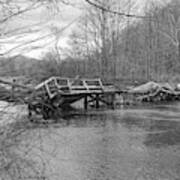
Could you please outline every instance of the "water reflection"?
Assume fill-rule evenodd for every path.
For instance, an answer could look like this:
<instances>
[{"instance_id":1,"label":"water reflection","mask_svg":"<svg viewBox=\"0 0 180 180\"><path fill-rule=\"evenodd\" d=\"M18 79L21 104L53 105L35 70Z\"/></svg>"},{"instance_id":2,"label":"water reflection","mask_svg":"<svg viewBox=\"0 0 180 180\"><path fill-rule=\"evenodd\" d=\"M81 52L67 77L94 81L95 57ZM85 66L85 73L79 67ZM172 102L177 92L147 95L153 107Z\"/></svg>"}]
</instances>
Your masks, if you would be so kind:
<instances>
[{"instance_id":1,"label":"water reflection","mask_svg":"<svg viewBox=\"0 0 180 180\"><path fill-rule=\"evenodd\" d=\"M178 129L174 129L170 130L166 132L157 133L153 134L148 134L144 142L146 144L144 145L150 146L157 147L157 148L169 146L175 145L179 145L180 143L180 130Z\"/></svg>"},{"instance_id":2,"label":"water reflection","mask_svg":"<svg viewBox=\"0 0 180 180\"><path fill-rule=\"evenodd\" d=\"M52 173L57 174L56 179L69 180L85 180L83 179L92 180L107 180L120 180L139 179L143 180L150 179L154 180L169 179L175 180L180 178L179 170L180 166L180 154L180 123L179 119L180 115L179 111L177 110L180 106L173 104L171 109L171 105L165 104L167 105L159 105L151 107L150 106L141 108L114 110L96 112L92 112L88 114L71 116L61 120L57 123L46 125L37 127L42 136L40 143L36 135L37 130L29 129L32 132L31 137L28 133L30 140L35 139L34 143L42 145L46 151L38 153L45 158L46 158ZM48 151L48 155L44 152ZM51 157L52 153L54 158Z\"/></svg>"},{"instance_id":3,"label":"water reflection","mask_svg":"<svg viewBox=\"0 0 180 180\"><path fill-rule=\"evenodd\" d=\"M180 122L175 121L171 120L167 121L169 120L163 120L163 117L162 120L157 119L157 120L145 117L144 118L136 117L123 117L122 121L121 121L122 123L126 128L133 129L136 127L143 129L147 131L157 131L164 130L162 131L175 129L179 127L180 127Z\"/></svg>"},{"instance_id":4,"label":"water reflection","mask_svg":"<svg viewBox=\"0 0 180 180\"><path fill-rule=\"evenodd\" d=\"M128 113L124 113L124 114L121 121L122 125L127 128L133 130L131 131L136 131L137 129L138 128L144 131L146 135L144 139L144 144L147 146L155 147L170 146L180 144L180 130L179 111L173 112L169 112L170 110L170 105L168 105L168 107L166 111L165 110L167 106L162 106L161 104L161 107L165 107L163 109L163 115L159 110L159 106L157 106L155 113L153 109L148 110L145 114L142 110L141 112L134 114Z\"/></svg>"}]
</instances>

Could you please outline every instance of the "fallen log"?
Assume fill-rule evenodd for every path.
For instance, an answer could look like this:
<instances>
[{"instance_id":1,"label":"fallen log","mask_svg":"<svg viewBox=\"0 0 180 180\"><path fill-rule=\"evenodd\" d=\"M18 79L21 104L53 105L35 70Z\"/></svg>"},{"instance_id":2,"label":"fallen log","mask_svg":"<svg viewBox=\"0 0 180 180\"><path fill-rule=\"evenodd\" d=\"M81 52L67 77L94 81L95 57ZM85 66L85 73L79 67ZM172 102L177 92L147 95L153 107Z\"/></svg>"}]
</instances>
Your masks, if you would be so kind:
<instances>
[{"instance_id":1,"label":"fallen log","mask_svg":"<svg viewBox=\"0 0 180 180\"><path fill-rule=\"evenodd\" d=\"M43 88L36 90L35 88L28 86L20 84L19 84L16 82L15 81L11 82L3 80L0 79L0 84L7 85L8 85L12 88L5 88L4 86L0 86L0 100L8 102L13 102L21 104L26 104L28 108L29 114L29 118L31 118L30 115L34 112L37 114L41 114L45 120L46 119L48 118L54 113L55 113L56 108L55 108L53 103L46 94Z\"/></svg>"},{"instance_id":2,"label":"fallen log","mask_svg":"<svg viewBox=\"0 0 180 180\"><path fill-rule=\"evenodd\" d=\"M150 102L165 101L169 101L176 100L180 99L180 93L179 91L175 91L175 89L167 83L158 83L150 82L145 84L134 88L129 91L129 93L135 94L137 96L136 99L137 101L146 102Z\"/></svg>"},{"instance_id":3,"label":"fallen log","mask_svg":"<svg viewBox=\"0 0 180 180\"><path fill-rule=\"evenodd\" d=\"M15 82L11 82L0 79L0 83L3 84L9 85L16 88L17 87L29 90L30 91L34 91L34 88L32 87L27 86L20 84L19 84L14 81Z\"/></svg>"},{"instance_id":4,"label":"fallen log","mask_svg":"<svg viewBox=\"0 0 180 180\"><path fill-rule=\"evenodd\" d=\"M160 85L156 83L151 81L152 82L149 82L145 84L135 87L129 90L128 93L137 94L144 94L156 91L156 88L157 90L160 86Z\"/></svg>"}]
</instances>

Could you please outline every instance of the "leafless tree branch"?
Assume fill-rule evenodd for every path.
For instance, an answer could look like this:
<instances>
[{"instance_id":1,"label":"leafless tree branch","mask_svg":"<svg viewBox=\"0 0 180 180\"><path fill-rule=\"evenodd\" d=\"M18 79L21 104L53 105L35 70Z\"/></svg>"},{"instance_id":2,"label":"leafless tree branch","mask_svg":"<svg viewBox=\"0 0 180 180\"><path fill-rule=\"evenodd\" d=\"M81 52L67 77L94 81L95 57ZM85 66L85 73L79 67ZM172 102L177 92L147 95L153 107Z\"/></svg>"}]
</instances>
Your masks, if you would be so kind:
<instances>
[{"instance_id":1,"label":"leafless tree branch","mask_svg":"<svg viewBox=\"0 0 180 180\"><path fill-rule=\"evenodd\" d=\"M124 16L129 18L133 18L144 19L154 20L154 18L150 16L144 16L133 14L121 12L113 10L101 5L102 4L98 4L96 0L96 2L94 2L90 0L85 0L87 3L99 9L108 13L114 14L115 15Z\"/></svg>"}]
</instances>

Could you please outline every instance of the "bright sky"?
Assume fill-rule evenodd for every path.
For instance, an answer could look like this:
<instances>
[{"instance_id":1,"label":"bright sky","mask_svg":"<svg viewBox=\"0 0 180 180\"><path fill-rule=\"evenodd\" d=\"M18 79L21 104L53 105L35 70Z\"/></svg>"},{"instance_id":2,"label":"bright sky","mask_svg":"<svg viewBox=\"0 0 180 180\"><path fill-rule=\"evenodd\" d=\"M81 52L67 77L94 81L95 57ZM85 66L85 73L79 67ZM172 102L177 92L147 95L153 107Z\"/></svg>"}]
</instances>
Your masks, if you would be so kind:
<instances>
[{"instance_id":1,"label":"bright sky","mask_svg":"<svg viewBox=\"0 0 180 180\"><path fill-rule=\"evenodd\" d=\"M28 56L37 58L41 58L44 54L54 47L54 43L57 37L59 40L59 44L58 42L59 47L66 47L67 45L68 36L71 31L73 26L74 26L77 19L80 15L81 11L76 7L62 5L59 8L60 12L58 14L53 11L54 7L49 7L49 10L45 7L41 7L24 14L13 19L7 23L2 24L0 28L2 29L1 32L0 45L0 54L4 54L6 56L11 56L21 54Z\"/></svg>"},{"instance_id":2,"label":"bright sky","mask_svg":"<svg viewBox=\"0 0 180 180\"><path fill-rule=\"evenodd\" d=\"M78 18L81 14L82 10L80 10L79 6L85 0L73 0L75 6L68 6L62 5L59 7L60 11L57 15L55 11L51 11L55 9L50 7L48 9L44 7L37 8L28 12L21 16L19 16L13 19L8 23L2 24L0 28L1 30L0 32L4 32L6 34L1 34L0 43L0 54L4 53L5 56L11 56L19 54L37 58L40 58L45 55L45 53L49 51L54 47L54 43L57 37L59 40L58 44L61 49L67 47L68 36L72 30ZM138 5L140 11L146 1L150 0L134 0ZM166 0L154 0L152 1L164 3ZM21 1L26 1L24 0L19 0L15 2ZM19 28L21 31L17 31ZM23 33L22 30L23 28Z\"/></svg>"}]
</instances>

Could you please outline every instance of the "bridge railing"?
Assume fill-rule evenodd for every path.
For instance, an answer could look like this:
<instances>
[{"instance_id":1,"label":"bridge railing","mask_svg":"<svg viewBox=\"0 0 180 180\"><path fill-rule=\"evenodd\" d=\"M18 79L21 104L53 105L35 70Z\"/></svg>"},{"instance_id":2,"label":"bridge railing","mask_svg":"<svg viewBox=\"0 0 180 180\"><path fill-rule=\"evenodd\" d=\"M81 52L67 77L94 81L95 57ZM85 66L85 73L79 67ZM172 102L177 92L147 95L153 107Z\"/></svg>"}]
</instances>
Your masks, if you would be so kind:
<instances>
[{"instance_id":1,"label":"bridge railing","mask_svg":"<svg viewBox=\"0 0 180 180\"><path fill-rule=\"evenodd\" d=\"M35 88L37 91L40 90L46 91L46 92L50 98L53 98L58 92L74 94L72 93L83 93L96 92L100 92L104 91L105 88L100 78L96 79L76 79L57 77L52 77L48 79L36 86Z\"/></svg>"},{"instance_id":2,"label":"bridge railing","mask_svg":"<svg viewBox=\"0 0 180 180\"><path fill-rule=\"evenodd\" d=\"M98 90L103 91L104 89L104 87L102 83L101 79L83 79L84 84L89 91L100 91Z\"/></svg>"},{"instance_id":3,"label":"bridge railing","mask_svg":"<svg viewBox=\"0 0 180 180\"><path fill-rule=\"evenodd\" d=\"M43 95L47 95L46 94L50 97L48 98L53 98L57 93L58 88L56 84L56 79L53 77L50 78L39 84L35 87L36 92L39 92L43 94Z\"/></svg>"}]
</instances>

